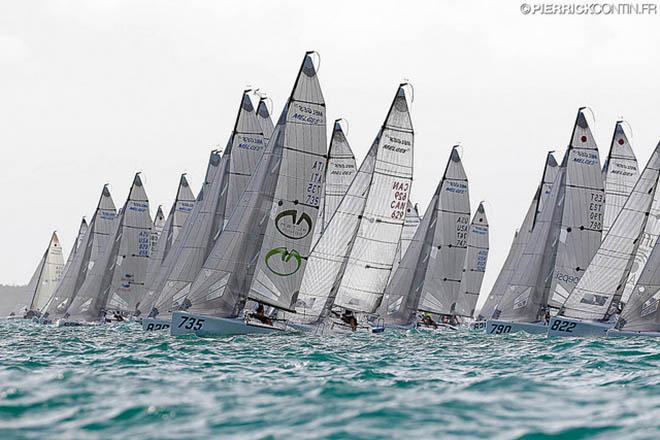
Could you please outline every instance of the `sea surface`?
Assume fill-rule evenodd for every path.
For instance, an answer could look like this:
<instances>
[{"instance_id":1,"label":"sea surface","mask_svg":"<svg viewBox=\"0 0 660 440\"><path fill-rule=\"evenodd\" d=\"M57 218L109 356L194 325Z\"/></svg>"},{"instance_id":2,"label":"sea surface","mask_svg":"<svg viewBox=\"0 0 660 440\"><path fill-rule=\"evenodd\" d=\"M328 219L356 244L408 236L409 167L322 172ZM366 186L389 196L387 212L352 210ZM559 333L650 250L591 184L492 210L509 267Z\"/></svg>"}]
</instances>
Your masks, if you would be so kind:
<instances>
[{"instance_id":1,"label":"sea surface","mask_svg":"<svg viewBox=\"0 0 660 440\"><path fill-rule=\"evenodd\" d=\"M58 328L23 322L0 321L0 439L28 438L119 439L203 438L270 439L362 438L367 439L401 438L602 439L660 439L660 342L653 339L552 339L529 335L489 336L466 331L429 333L393 332L379 335L357 334L347 337L317 337L309 335L246 336L221 339L173 338L164 333L145 333L134 323L84 328Z\"/></svg>"}]
</instances>

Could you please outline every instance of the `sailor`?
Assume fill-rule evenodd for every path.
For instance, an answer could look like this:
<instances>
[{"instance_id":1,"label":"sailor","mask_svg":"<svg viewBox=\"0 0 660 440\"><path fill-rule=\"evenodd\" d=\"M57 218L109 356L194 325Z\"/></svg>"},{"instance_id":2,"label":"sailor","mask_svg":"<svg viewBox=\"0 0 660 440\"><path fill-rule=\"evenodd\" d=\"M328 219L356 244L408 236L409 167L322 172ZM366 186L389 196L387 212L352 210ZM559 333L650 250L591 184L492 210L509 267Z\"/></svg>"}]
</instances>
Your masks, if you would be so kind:
<instances>
[{"instance_id":1,"label":"sailor","mask_svg":"<svg viewBox=\"0 0 660 440\"><path fill-rule=\"evenodd\" d=\"M427 326L434 327L432 328L437 329L437 324L432 318L431 314L429 313L424 313L422 317L422 323Z\"/></svg>"},{"instance_id":2,"label":"sailor","mask_svg":"<svg viewBox=\"0 0 660 440\"><path fill-rule=\"evenodd\" d=\"M548 325L550 321L551 317L550 312L549 310L546 310L544 316L544 320L546 325Z\"/></svg>"},{"instance_id":3,"label":"sailor","mask_svg":"<svg viewBox=\"0 0 660 440\"><path fill-rule=\"evenodd\" d=\"M255 313L251 316L253 316L257 319L264 324L271 326L273 325L272 319L269 317L265 315L265 312L263 304L259 303Z\"/></svg>"},{"instance_id":4,"label":"sailor","mask_svg":"<svg viewBox=\"0 0 660 440\"><path fill-rule=\"evenodd\" d=\"M117 311L116 310L113 314L114 319L119 322L125 321L122 315Z\"/></svg>"},{"instance_id":5,"label":"sailor","mask_svg":"<svg viewBox=\"0 0 660 440\"><path fill-rule=\"evenodd\" d=\"M341 317L341 320L351 326L352 331L356 331L358 324L357 320L352 311L350 310L344 310L344 311Z\"/></svg>"}]
</instances>

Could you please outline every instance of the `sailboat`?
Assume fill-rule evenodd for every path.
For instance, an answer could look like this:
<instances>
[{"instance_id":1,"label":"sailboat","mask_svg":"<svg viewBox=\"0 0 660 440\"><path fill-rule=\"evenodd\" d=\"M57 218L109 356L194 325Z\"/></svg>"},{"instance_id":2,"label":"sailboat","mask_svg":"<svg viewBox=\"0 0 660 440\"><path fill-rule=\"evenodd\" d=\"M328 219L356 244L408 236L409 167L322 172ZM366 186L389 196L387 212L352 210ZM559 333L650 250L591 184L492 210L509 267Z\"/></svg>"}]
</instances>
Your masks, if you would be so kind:
<instances>
[{"instance_id":1,"label":"sailboat","mask_svg":"<svg viewBox=\"0 0 660 440\"><path fill-rule=\"evenodd\" d=\"M163 227L155 249L150 253L149 263L145 280L146 292L138 306L138 310L151 310L157 297L149 287L153 285L166 257L169 253L180 232L184 226L194 206L195 198L184 173L180 176L179 183L174 201ZM151 329L159 329L163 326L156 328L153 323Z\"/></svg>"},{"instance_id":2,"label":"sailboat","mask_svg":"<svg viewBox=\"0 0 660 440\"><path fill-rule=\"evenodd\" d=\"M59 239L55 231L53 232L48 245L28 285L28 291L31 295L28 304L24 305L25 309L25 313L21 315L22 318L27 319L37 318L42 314L44 307L60 281L64 266L63 254ZM18 315L12 314L9 318L14 318Z\"/></svg>"},{"instance_id":3,"label":"sailboat","mask_svg":"<svg viewBox=\"0 0 660 440\"><path fill-rule=\"evenodd\" d=\"M348 229L342 232L347 234L342 240L347 246L339 249L339 259L334 259L333 268L319 275L326 279L319 294L331 300L325 301L328 306L324 312L316 331L320 333L349 333L359 329L378 332L384 330L382 323L370 322L380 303L396 257L396 252L405 220L406 209L412 184L414 133L405 89L410 85L406 83L399 86L384 122L358 174L328 226L328 235L334 222L345 223ZM356 192L366 183L362 194Z\"/></svg>"},{"instance_id":4,"label":"sailboat","mask_svg":"<svg viewBox=\"0 0 660 440\"><path fill-rule=\"evenodd\" d=\"M88 275L105 252L110 243L110 237L116 221L116 209L109 190L108 185L104 185L94 213L87 227L83 219L78 235L79 243L72 253L73 257L64 272L61 280L52 296L42 318L42 322L48 323L64 316L68 308L75 298Z\"/></svg>"},{"instance_id":5,"label":"sailboat","mask_svg":"<svg viewBox=\"0 0 660 440\"><path fill-rule=\"evenodd\" d=\"M660 173L660 143L656 148L627 200L579 282L562 307L558 315L552 318L547 335L558 336L604 336L609 328L614 325L623 306L622 299L631 297L639 274L646 265L660 233L660 202L656 197Z\"/></svg>"},{"instance_id":6,"label":"sailboat","mask_svg":"<svg viewBox=\"0 0 660 440\"><path fill-rule=\"evenodd\" d=\"M447 297L452 294L452 290L459 287L468 238L469 206L468 182L458 151L458 146L453 147L442 178L406 252L385 290L378 312L386 328L412 329L417 327L433 329L441 328L431 317L431 313L449 312L452 307L442 308L441 302L448 303ZM445 273L442 279L443 285L439 286L438 278L442 269ZM421 320L417 319L420 311L425 315ZM454 259L460 259L459 265Z\"/></svg>"},{"instance_id":7,"label":"sailboat","mask_svg":"<svg viewBox=\"0 0 660 440\"><path fill-rule=\"evenodd\" d=\"M475 322L470 326L476 330L486 330L486 319L498 319L504 306L500 306L514 275L521 270L520 260L532 236L533 230L541 212L546 203L559 168L552 151L547 154L541 181L536 191L520 227L516 233L507 257L486 301L482 307Z\"/></svg>"},{"instance_id":8,"label":"sailboat","mask_svg":"<svg viewBox=\"0 0 660 440\"><path fill-rule=\"evenodd\" d=\"M639 177L638 163L624 129L624 121L617 121L614 131L608 156L605 162L604 171L605 205L603 223L603 231L602 238L604 239L629 196Z\"/></svg>"},{"instance_id":9,"label":"sailboat","mask_svg":"<svg viewBox=\"0 0 660 440\"><path fill-rule=\"evenodd\" d=\"M309 253L323 193L327 150L326 141L325 106L313 58L314 52L307 52L304 58L291 94L270 140L263 158L242 197L185 299L185 310L173 312L171 335L195 333L199 336L220 336L253 333L270 333L289 329L286 323L277 319L277 311L292 311L301 283L306 261L302 257ZM256 307L255 314L249 311Z\"/></svg>"},{"instance_id":10,"label":"sailboat","mask_svg":"<svg viewBox=\"0 0 660 440\"><path fill-rule=\"evenodd\" d=\"M62 270L61 275L60 282L58 282L58 287L64 276L73 262L76 255L80 250L83 241L88 229L88 223L83 215L78 232L70 253ZM51 294L47 302L42 308L42 312L37 322L44 324L49 321L49 314L47 311L49 308L51 303L56 300L55 294L57 287L56 287Z\"/></svg>"},{"instance_id":11,"label":"sailboat","mask_svg":"<svg viewBox=\"0 0 660 440\"><path fill-rule=\"evenodd\" d=\"M483 203L482 201L478 207L476 212L472 219L469 230L467 251L462 276L458 298L454 312L455 316L471 320L474 316L476 304L480 293L483 280L485 274L489 250L489 227Z\"/></svg>"},{"instance_id":12,"label":"sailboat","mask_svg":"<svg viewBox=\"0 0 660 440\"><path fill-rule=\"evenodd\" d=\"M228 222L257 167L265 151L265 143L262 126L268 129L269 114L265 113L265 103L261 109L261 116L256 113L250 97L252 90L245 90L242 95L234 127L221 158L218 152L212 153L204 184L201 190L189 219L181 233L181 240L166 259L158 277L148 290L148 294L158 297L148 312L148 319L143 319L143 329L156 328L168 328L172 310L183 309L185 299L201 268Z\"/></svg>"},{"instance_id":13,"label":"sailboat","mask_svg":"<svg viewBox=\"0 0 660 440\"><path fill-rule=\"evenodd\" d=\"M521 330L532 333L545 333L552 310L557 310L579 281L601 242L604 196L598 151L585 115L585 107L578 110L569 146L564 156L559 174L555 180L549 202L554 202L552 212L541 212L544 227L539 229L539 235L531 240L525 253L528 257L522 262L520 275L510 285L503 311L499 319L488 321L486 332L492 334L512 333Z\"/></svg>"},{"instance_id":14,"label":"sailboat","mask_svg":"<svg viewBox=\"0 0 660 440\"><path fill-rule=\"evenodd\" d=\"M114 320L121 321L135 312L137 306L144 293L144 285L149 258L151 228L153 223L149 209L149 203L139 172L134 177L128 197L119 214L114 226L110 244L85 280L78 294L68 309L64 319L58 320L58 326L73 326L88 323L106 323L106 312L112 312Z\"/></svg>"},{"instance_id":15,"label":"sailboat","mask_svg":"<svg viewBox=\"0 0 660 440\"><path fill-rule=\"evenodd\" d=\"M352 181L357 171L356 161L341 124L342 119L337 119L334 123L333 131L328 150L328 158L326 166L326 170L324 194L321 201L320 218L316 225L314 232L314 237L312 242L316 243L325 230L331 219L338 207Z\"/></svg>"}]
</instances>

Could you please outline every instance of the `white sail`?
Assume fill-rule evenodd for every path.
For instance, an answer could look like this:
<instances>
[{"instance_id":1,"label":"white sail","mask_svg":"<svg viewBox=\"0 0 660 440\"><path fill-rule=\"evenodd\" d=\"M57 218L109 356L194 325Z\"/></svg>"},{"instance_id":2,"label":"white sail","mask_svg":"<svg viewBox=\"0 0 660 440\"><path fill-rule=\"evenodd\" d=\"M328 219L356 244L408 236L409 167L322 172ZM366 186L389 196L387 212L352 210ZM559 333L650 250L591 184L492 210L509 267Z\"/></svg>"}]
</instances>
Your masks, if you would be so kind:
<instances>
[{"instance_id":1,"label":"white sail","mask_svg":"<svg viewBox=\"0 0 660 440\"><path fill-rule=\"evenodd\" d=\"M485 273L489 250L489 227L483 203L480 203L478 208L471 222L468 238L468 247L465 260L458 299L456 303L455 314L459 316L468 317L473 317L476 305Z\"/></svg>"},{"instance_id":2,"label":"white sail","mask_svg":"<svg viewBox=\"0 0 660 440\"><path fill-rule=\"evenodd\" d=\"M639 175L638 163L627 136L623 127L623 121L618 121L616 124L609 152L606 162L604 183L605 191L605 207L603 225L603 239L604 239L629 196L638 179Z\"/></svg>"},{"instance_id":3,"label":"white sail","mask_svg":"<svg viewBox=\"0 0 660 440\"><path fill-rule=\"evenodd\" d=\"M55 294L60 283L62 283L66 274L70 267L73 263L75 257L80 249L88 229L88 225L86 221L85 217L83 217L80 225L79 230L73 245L71 251L68 256L65 264L61 272L61 276L60 281L57 286L53 291L50 296L46 304L42 307L41 311L46 312L49 308L51 303L56 300Z\"/></svg>"},{"instance_id":4,"label":"white sail","mask_svg":"<svg viewBox=\"0 0 660 440\"><path fill-rule=\"evenodd\" d=\"M344 272L339 281L335 301L336 306L359 312L373 313L380 303L396 256L396 250L401 234L405 217L406 207L412 184L413 152L414 135L404 84L398 89L385 121L377 137L377 150L375 166L364 210L361 216L354 243L350 251Z\"/></svg>"},{"instance_id":5,"label":"white sail","mask_svg":"<svg viewBox=\"0 0 660 440\"><path fill-rule=\"evenodd\" d=\"M67 312L75 320L95 321L104 317L106 310L133 312L145 291L144 285L149 257L151 227L153 223L149 210L149 203L138 172L134 178L127 200L120 212L112 236L112 241L99 261L90 272Z\"/></svg>"},{"instance_id":6,"label":"white sail","mask_svg":"<svg viewBox=\"0 0 660 440\"><path fill-rule=\"evenodd\" d=\"M226 149L221 160L212 162L207 175L207 179L195 205L195 209L181 235L182 241L181 248L174 256L166 279L161 275L153 290L160 295L155 304L156 311L170 311L181 307L183 301L219 236L226 226L264 153L265 145L260 123L247 90L243 93L235 124Z\"/></svg>"},{"instance_id":7,"label":"white sail","mask_svg":"<svg viewBox=\"0 0 660 440\"><path fill-rule=\"evenodd\" d=\"M383 320L385 325L396 325L407 326L416 322L416 316L422 293L422 289L428 266L430 254L432 250L435 227L438 223L438 206L439 194L443 186L441 181L405 253L389 281L377 313Z\"/></svg>"},{"instance_id":8,"label":"white sail","mask_svg":"<svg viewBox=\"0 0 660 440\"><path fill-rule=\"evenodd\" d=\"M624 331L645 332L660 332L660 313L658 313L660 301L660 246L655 245L649 258L639 276L639 279L633 290L628 302L625 306L616 326L620 330Z\"/></svg>"},{"instance_id":9,"label":"white sail","mask_svg":"<svg viewBox=\"0 0 660 440\"><path fill-rule=\"evenodd\" d=\"M406 208L406 214L400 239L397 248L395 259L388 283L391 281L392 277L396 271L412 240L421 221L417 205L408 200Z\"/></svg>"},{"instance_id":10,"label":"white sail","mask_svg":"<svg viewBox=\"0 0 660 440\"><path fill-rule=\"evenodd\" d=\"M312 242L315 224L319 216L319 209L325 183L327 151L325 105L316 70L309 54L304 61L289 102L284 124L278 136L274 141L282 143L282 157L271 209L249 293L248 298L285 310L290 310L298 295L306 261L301 258L308 255Z\"/></svg>"},{"instance_id":11,"label":"white sail","mask_svg":"<svg viewBox=\"0 0 660 440\"><path fill-rule=\"evenodd\" d=\"M584 109L579 109L570 143L565 159L565 185L563 190L562 213L554 266L549 273L550 286L547 297L549 307L559 308L564 302L585 272L601 242L604 213L604 191L598 150L584 113Z\"/></svg>"},{"instance_id":12,"label":"white sail","mask_svg":"<svg viewBox=\"0 0 660 440\"><path fill-rule=\"evenodd\" d=\"M152 287L156 281L159 272L163 265L163 263L185 223L194 206L195 198L184 173L179 178L179 183L174 202L171 208L167 218L155 249L150 255L147 273L145 281L146 293L141 302L139 308L142 311L150 311L153 304L157 298L153 293Z\"/></svg>"},{"instance_id":13,"label":"white sail","mask_svg":"<svg viewBox=\"0 0 660 440\"><path fill-rule=\"evenodd\" d=\"M57 235L54 231L52 236L39 264L29 284L31 298L27 309L34 311L42 311L44 307L55 290L61 278L64 266L63 252Z\"/></svg>"},{"instance_id":14,"label":"white sail","mask_svg":"<svg viewBox=\"0 0 660 440\"><path fill-rule=\"evenodd\" d=\"M643 268L660 233L660 202L657 190L660 166L660 144L656 148L633 190L578 284L561 309L560 315L587 320L600 320L607 319L614 313L622 298L628 298L637 280L637 276Z\"/></svg>"},{"instance_id":15,"label":"white sail","mask_svg":"<svg viewBox=\"0 0 660 440\"><path fill-rule=\"evenodd\" d=\"M496 319L503 319L526 322L536 322L545 307L544 294L545 290L544 273L543 268L553 261L552 252L547 251L552 248L552 241L553 219L561 202L559 196L561 192L565 176L565 171L564 167L559 167L550 193L546 199L544 207L536 218L536 222L530 233L526 244L503 295L492 317Z\"/></svg>"},{"instance_id":16,"label":"white sail","mask_svg":"<svg viewBox=\"0 0 660 440\"><path fill-rule=\"evenodd\" d=\"M358 230L365 207L375 166L379 142L374 142L326 228L325 232L314 246L308 258L296 306L296 313L290 319L304 323L313 323L325 316L334 302L337 284L344 270Z\"/></svg>"},{"instance_id":17,"label":"white sail","mask_svg":"<svg viewBox=\"0 0 660 440\"><path fill-rule=\"evenodd\" d=\"M428 312L443 314L453 314L459 292L463 266L467 248L470 217L470 209L468 181L456 147L454 147L443 179L438 202L438 219L435 227L433 241L423 285L419 309Z\"/></svg>"},{"instance_id":18,"label":"white sail","mask_svg":"<svg viewBox=\"0 0 660 440\"><path fill-rule=\"evenodd\" d=\"M162 209L162 205L159 205L155 216L153 222L150 235L150 255L154 254L156 251L157 244L165 226L166 219Z\"/></svg>"},{"instance_id":19,"label":"white sail","mask_svg":"<svg viewBox=\"0 0 660 440\"><path fill-rule=\"evenodd\" d=\"M514 275L521 267L520 260L529 242L536 222L539 218L542 206L546 204L559 170L558 164L550 151L546 157L542 178L538 188L529 207L519 230L515 235L509 253L501 270L486 301L479 312L479 316L486 319L495 318L501 313L502 307L498 307L508 289ZM552 204L550 215L555 208Z\"/></svg>"},{"instance_id":20,"label":"white sail","mask_svg":"<svg viewBox=\"0 0 660 440\"><path fill-rule=\"evenodd\" d=\"M46 310L52 317L63 316L78 293L80 288L100 257L108 246L109 238L116 219L116 209L107 185L103 189L94 214L86 230L79 236L80 242L77 247L74 255L54 293Z\"/></svg>"},{"instance_id":21,"label":"white sail","mask_svg":"<svg viewBox=\"0 0 660 440\"><path fill-rule=\"evenodd\" d=\"M320 201L317 191L322 188L324 167L319 168L319 158L325 154L325 109L311 53L306 53L291 94L254 175L225 228L218 238L183 304L188 311L227 318L237 316L243 309L247 297L286 309L290 308L298 289L301 276L304 270L302 256L307 254ZM274 281L268 273L283 280Z\"/></svg>"},{"instance_id":22,"label":"white sail","mask_svg":"<svg viewBox=\"0 0 660 440\"><path fill-rule=\"evenodd\" d=\"M323 229L324 231L331 219L338 207L353 179L357 171L356 161L345 134L340 124L340 120L335 120L334 127L328 152L328 160L326 173L325 194L323 208Z\"/></svg>"}]
</instances>

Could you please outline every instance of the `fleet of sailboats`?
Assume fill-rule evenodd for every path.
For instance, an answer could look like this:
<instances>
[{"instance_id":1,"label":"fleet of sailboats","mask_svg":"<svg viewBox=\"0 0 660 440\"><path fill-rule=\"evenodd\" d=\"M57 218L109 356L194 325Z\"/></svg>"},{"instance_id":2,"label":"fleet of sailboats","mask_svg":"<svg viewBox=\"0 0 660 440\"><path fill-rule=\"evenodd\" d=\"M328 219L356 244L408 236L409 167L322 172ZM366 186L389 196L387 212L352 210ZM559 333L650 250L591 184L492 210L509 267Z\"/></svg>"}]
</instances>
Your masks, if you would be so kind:
<instances>
[{"instance_id":1,"label":"fleet of sailboats","mask_svg":"<svg viewBox=\"0 0 660 440\"><path fill-rule=\"evenodd\" d=\"M568 146L559 164L551 151L546 156L542 176L499 273L480 310L476 310L489 257L489 225L483 201L472 213L468 179L459 145L452 148L439 183L423 215L411 200L415 135L411 118L412 88L406 81L398 86L375 139L359 166L349 143L346 119L336 119L326 142L326 107L318 74L318 53L306 52L283 110L274 125L266 96L248 88L242 93L234 126L224 150L212 150L200 191L195 196L185 174L179 177L176 193L167 216L160 205L153 220L141 173L135 175L126 201L118 212L106 184L89 223L83 218L65 264L58 236L54 232L29 283L26 296L9 318L75 327L137 320L145 331L167 330L173 335L221 336L291 332L324 334L378 333L390 330L481 331L494 335L523 332L553 336L660 336L660 193L660 143L640 174L628 124L617 120L606 160L602 167L587 108L579 108Z\"/></svg>"}]
</instances>

